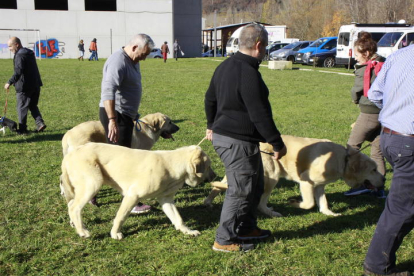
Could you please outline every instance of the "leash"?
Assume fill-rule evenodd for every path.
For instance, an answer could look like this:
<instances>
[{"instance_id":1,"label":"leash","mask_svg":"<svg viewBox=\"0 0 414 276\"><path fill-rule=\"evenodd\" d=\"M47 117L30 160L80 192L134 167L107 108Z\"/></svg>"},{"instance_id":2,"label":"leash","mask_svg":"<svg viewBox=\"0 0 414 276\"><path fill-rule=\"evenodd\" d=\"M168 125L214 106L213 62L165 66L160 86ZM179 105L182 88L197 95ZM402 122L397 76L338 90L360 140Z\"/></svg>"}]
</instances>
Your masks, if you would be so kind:
<instances>
[{"instance_id":1,"label":"leash","mask_svg":"<svg viewBox=\"0 0 414 276\"><path fill-rule=\"evenodd\" d=\"M203 141L207 139L206 135L197 145L197 146L201 146L200 145Z\"/></svg>"},{"instance_id":2,"label":"leash","mask_svg":"<svg viewBox=\"0 0 414 276\"><path fill-rule=\"evenodd\" d=\"M5 104L3 114L5 115L0 119L4 120L2 119L5 118L7 113L8 99L9 89L6 89L6 91Z\"/></svg>"},{"instance_id":3,"label":"leash","mask_svg":"<svg viewBox=\"0 0 414 276\"><path fill-rule=\"evenodd\" d=\"M363 147L356 151L358 152L351 154L347 154L348 156L352 156L359 153L363 150L373 145L371 144L373 143L371 143L367 144L367 145Z\"/></svg>"}]
</instances>

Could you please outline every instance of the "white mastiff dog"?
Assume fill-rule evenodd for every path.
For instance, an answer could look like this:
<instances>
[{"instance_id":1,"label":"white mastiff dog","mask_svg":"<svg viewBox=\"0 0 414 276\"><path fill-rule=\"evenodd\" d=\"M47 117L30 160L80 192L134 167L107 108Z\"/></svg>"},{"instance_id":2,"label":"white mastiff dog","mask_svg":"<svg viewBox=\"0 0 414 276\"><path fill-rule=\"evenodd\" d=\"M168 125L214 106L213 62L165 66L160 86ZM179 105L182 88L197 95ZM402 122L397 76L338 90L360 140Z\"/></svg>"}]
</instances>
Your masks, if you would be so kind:
<instances>
[{"instance_id":1,"label":"white mastiff dog","mask_svg":"<svg viewBox=\"0 0 414 276\"><path fill-rule=\"evenodd\" d=\"M89 237L90 233L82 224L81 212L83 208L97 193L104 184L111 186L123 195L123 200L115 218L111 234L112 239L122 239L121 227L132 209L139 201L148 198L157 198L164 212L176 228L185 234L196 236L201 233L196 230L191 230L185 225L174 203L174 197L177 192L184 184L194 187L205 180L212 181L215 175L210 166L211 162L208 156L197 146L189 146L170 151L150 151L133 149L101 143L89 143L73 150L64 157L62 164L62 184L68 208L71 223L81 237Z\"/></svg>"},{"instance_id":2,"label":"white mastiff dog","mask_svg":"<svg viewBox=\"0 0 414 276\"><path fill-rule=\"evenodd\" d=\"M271 193L278 182L279 178L285 178L299 183L302 197L302 201L292 200L289 202L292 206L304 209L312 209L315 205L315 199L320 211L320 212L326 215L336 216L341 214L333 213L329 208L325 192L325 185L336 181L341 178L352 188L358 187L359 185L364 184L373 189L384 186L384 177L377 171L375 162L370 158L364 154L349 147L347 148L327 140L310 138L306 138L282 135L282 138L285 143L287 150L287 154L279 160L272 159L273 152L272 145L261 143L260 147L261 151L272 154L261 153L264 169L265 183L264 192L258 207L259 211L269 216L278 217L283 216L279 213L274 211L267 207L267 203ZM205 199L204 204L210 206L218 193L227 189L227 181L225 177L221 182L215 182L211 183L213 188L209 196Z\"/></svg>"}]
</instances>

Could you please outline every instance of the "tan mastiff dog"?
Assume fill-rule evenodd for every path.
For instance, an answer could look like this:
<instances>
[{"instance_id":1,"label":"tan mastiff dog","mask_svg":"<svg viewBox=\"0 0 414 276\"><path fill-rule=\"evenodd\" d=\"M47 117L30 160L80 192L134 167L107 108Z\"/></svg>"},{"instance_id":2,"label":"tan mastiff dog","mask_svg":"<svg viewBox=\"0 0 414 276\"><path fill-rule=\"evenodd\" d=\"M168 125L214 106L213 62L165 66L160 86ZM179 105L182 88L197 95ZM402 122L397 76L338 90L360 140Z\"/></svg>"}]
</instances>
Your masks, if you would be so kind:
<instances>
[{"instance_id":1,"label":"tan mastiff dog","mask_svg":"<svg viewBox=\"0 0 414 276\"><path fill-rule=\"evenodd\" d=\"M380 187L384 186L385 179L376 169L376 165L374 161L364 154L349 147L347 148L327 140L282 135L283 140L287 148L287 154L279 160L274 160L268 153L273 154L272 145L261 143L260 148L262 152L262 158L264 167L265 183L264 192L261 198L258 208L261 212L269 216L278 217L283 216L279 213L274 211L267 207L267 203L271 193L278 182L279 178L285 178L299 183L302 197L302 201L294 200L290 200L290 205L304 209L309 209L313 208L315 204L315 199L320 211L320 212L326 215L336 216L341 214L333 213L329 208L325 193L325 185L336 181L341 178L352 188L357 187L361 184L365 184L370 188ZM205 199L204 204L210 207L215 196L222 191L227 189L226 177L220 182L212 182L213 188L209 196Z\"/></svg>"},{"instance_id":2,"label":"tan mastiff dog","mask_svg":"<svg viewBox=\"0 0 414 276\"><path fill-rule=\"evenodd\" d=\"M79 236L87 238L91 235L82 222L81 213L83 208L98 192L104 184L111 186L123 195L123 200L115 218L111 233L111 237L118 240L123 238L121 227L135 205L141 200L148 198L157 198L164 212L176 228L185 234L196 236L201 233L196 230L191 230L185 225L174 203L174 197L177 192L184 184L194 187L205 180L212 181L215 175L210 166L211 162L208 156L197 146L189 146L170 151L150 151L133 149L102 143L89 143L73 150L64 157L62 164L62 184L66 200L68 204L68 210L71 223L75 228Z\"/></svg>"}]
</instances>

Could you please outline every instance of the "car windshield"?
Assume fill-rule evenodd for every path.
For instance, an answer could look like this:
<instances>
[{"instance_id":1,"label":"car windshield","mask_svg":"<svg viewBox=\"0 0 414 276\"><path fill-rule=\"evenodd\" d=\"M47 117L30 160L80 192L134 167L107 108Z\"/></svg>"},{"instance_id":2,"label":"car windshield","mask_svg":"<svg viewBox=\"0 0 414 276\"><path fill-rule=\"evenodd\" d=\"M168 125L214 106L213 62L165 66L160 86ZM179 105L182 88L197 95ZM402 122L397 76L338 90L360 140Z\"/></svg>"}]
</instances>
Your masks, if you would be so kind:
<instances>
[{"instance_id":1,"label":"car windshield","mask_svg":"<svg viewBox=\"0 0 414 276\"><path fill-rule=\"evenodd\" d=\"M292 43L284 47L283 49L292 49L299 45L301 42L295 42L293 43Z\"/></svg>"},{"instance_id":2,"label":"car windshield","mask_svg":"<svg viewBox=\"0 0 414 276\"><path fill-rule=\"evenodd\" d=\"M324 43L329 39L326 38L323 38L319 39L315 41L310 45L308 46L311 47L318 47Z\"/></svg>"},{"instance_id":3,"label":"car windshield","mask_svg":"<svg viewBox=\"0 0 414 276\"><path fill-rule=\"evenodd\" d=\"M403 34L403 32L389 32L391 33L387 33L379 40L378 45L378 47L393 47L398 41Z\"/></svg>"},{"instance_id":4,"label":"car windshield","mask_svg":"<svg viewBox=\"0 0 414 276\"><path fill-rule=\"evenodd\" d=\"M226 46L230 47L232 43L232 42L234 39L232 36L228 41L226 45Z\"/></svg>"}]
</instances>

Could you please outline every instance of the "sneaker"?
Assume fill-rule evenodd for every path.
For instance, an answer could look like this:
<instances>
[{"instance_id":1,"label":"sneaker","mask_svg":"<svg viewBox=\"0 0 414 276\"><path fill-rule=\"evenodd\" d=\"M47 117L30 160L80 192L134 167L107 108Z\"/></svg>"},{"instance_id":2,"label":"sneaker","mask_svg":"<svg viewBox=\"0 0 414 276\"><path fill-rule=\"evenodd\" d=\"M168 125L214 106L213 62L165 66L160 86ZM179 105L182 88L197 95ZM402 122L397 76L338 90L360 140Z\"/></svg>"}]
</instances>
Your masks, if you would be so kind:
<instances>
[{"instance_id":1,"label":"sneaker","mask_svg":"<svg viewBox=\"0 0 414 276\"><path fill-rule=\"evenodd\" d=\"M238 239L241 240L248 240L259 239L263 239L268 237L271 235L271 231L269 230L263 230L259 228L253 229L250 233L242 235L238 235Z\"/></svg>"},{"instance_id":2,"label":"sneaker","mask_svg":"<svg viewBox=\"0 0 414 276\"><path fill-rule=\"evenodd\" d=\"M412 274L408 271L397 271L393 273L389 274L378 274L370 271L365 268L364 271L364 276L412 276Z\"/></svg>"},{"instance_id":3,"label":"sneaker","mask_svg":"<svg viewBox=\"0 0 414 276\"><path fill-rule=\"evenodd\" d=\"M37 132L43 132L44 130L47 126L42 122L38 124L37 125Z\"/></svg>"},{"instance_id":4,"label":"sneaker","mask_svg":"<svg viewBox=\"0 0 414 276\"><path fill-rule=\"evenodd\" d=\"M367 187L362 186L361 187L353 189L351 189L345 192L344 193L345 196L354 196L364 194L370 193L371 191L372 190L365 188Z\"/></svg>"},{"instance_id":5,"label":"sneaker","mask_svg":"<svg viewBox=\"0 0 414 276\"><path fill-rule=\"evenodd\" d=\"M131 211L132 214L138 214L147 213L151 210L151 206L140 203L138 203L138 205L134 207Z\"/></svg>"},{"instance_id":6,"label":"sneaker","mask_svg":"<svg viewBox=\"0 0 414 276\"><path fill-rule=\"evenodd\" d=\"M387 196L385 192L385 190L381 189L382 190L372 191L371 190L371 195L375 196L380 199L385 199Z\"/></svg>"},{"instance_id":7,"label":"sneaker","mask_svg":"<svg viewBox=\"0 0 414 276\"><path fill-rule=\"evenodd\" d=\"M215 241L213 247L211 248L215 251L226 252L247 252L254 249L254 244L240 244L236 243L228 245L221 245Z\"/></svg>"}]
</instances>

